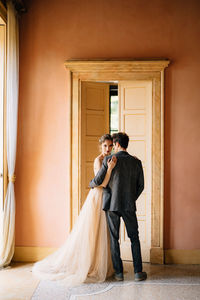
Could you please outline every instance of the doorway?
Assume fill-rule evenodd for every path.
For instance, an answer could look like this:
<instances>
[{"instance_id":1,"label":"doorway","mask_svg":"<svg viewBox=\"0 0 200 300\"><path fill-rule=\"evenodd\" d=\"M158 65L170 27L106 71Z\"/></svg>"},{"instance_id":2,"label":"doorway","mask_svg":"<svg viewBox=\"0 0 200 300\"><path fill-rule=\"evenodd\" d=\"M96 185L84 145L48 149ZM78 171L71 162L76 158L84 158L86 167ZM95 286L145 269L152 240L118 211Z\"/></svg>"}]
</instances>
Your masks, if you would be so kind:
<instances>
[{"instance_id":1,"label":"doorway","mask_svg":"<svg viewBox=\"0 0 200 300\"><path fill-rule=\"evenodd\" d=\"M131 155L136 156L142 161L144 171L145 183L145 189L139 198L136 202L140 237L143 261L150 262L151 234L151 194L152 178L151 173L152 163L151 159L152 149L151 145L152 129L152 81L119 81L118 83L108 82L93 82L83 81L81 85L81 165L80 169L81 177L81 208L86 198L89 191L88 183L94 177L93 164L94 160L99 154L98 141L102 134L124 131L129 135L130 140L129 145L127 150ZM127 260L132 260L131 248L130 241L126 232L124 223L121 221L121 235L120 242L122 259Z\"/></svg>"},{"instance_id":2,"label":"doorway","mask_svg":"<svg viewBox=\"0 0 200 300\"><path fill-rule=\"evenodd\" d=\"M151 162L150 175L151 173L151 193L150 197L151 201L150 207L151 211L150 220L151 224L150 229L150 247L149 260L153 263L163 263L164 259L163 244L163 164L163 141L164 143L163 124L164 109L163 102L164 70L168 65L170 61L165 60L161 61L67 61L65 65L71 74L71 109L72 117L71 128L72 132L71 139L71 170L70 174L71 182L71 220L73 225L81 207L81 202L82 196L81 192L82 184L82 178L86 178L85 174L82 174L82 156L84 151L82 148L82 134L83 136L82 124L87 124L89 129L93 131L100 127L91 126L89 122L83 122L84 115L83 108L85 104L83 89L85 83L109 82L118 82L120 112L119 117L120 131L125 131L130 137L130 149L131 147L132 137L137 136L139 153L141 154L142 141L139 136L143 135L148 132L148 128L147 124L151 124L152 131L150 152ZM137 94L139 90L140 98L146 94L151 95L150 100L151 104L149 121L144 118L144 114L140 112L147 109L144 106L144 101L134 101L135 107L132 107L131 97L132 93ZM90 120L100 120L104 114L99 103L99 108L91 109L90 106L88 113ZM142 86L138 87L133 84L139 84L144 85L145 82L148 86L142 92ZM94 102L89 100L89 105L94 106ZM132 145L136 146L136 140L133 140ZM124 232L124 243L126 243L126 237ZM109 124L106 120L101 124ZM132 124L136 124L133 131ZM108 132L105 127L103 133ZM92 179L93 175L87 178ZM95 112L93 116L91 110ZM99 99L97 102L102 103ZM90 143L95 141L90 140ZM146 234L144 229L144 236Z\"/></svg>"}]
</instances>

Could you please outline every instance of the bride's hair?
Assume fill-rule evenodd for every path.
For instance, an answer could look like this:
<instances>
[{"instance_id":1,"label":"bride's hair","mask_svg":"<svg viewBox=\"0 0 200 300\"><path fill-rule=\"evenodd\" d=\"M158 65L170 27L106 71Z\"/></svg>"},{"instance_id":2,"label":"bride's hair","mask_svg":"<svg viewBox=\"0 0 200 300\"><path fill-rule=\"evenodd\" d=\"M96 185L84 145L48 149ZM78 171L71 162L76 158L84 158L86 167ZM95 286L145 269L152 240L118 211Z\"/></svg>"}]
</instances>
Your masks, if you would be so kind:
<instances>
[{"instance_id":1,"label":"bride's hair","mask_svg":"<svg viewBox=\"0 0 200 300\"><path fill-rule=\"evenodd\" d=\"M104 140L108 140L113 141L113 139L111 135L110 134L106 134L100 137L102 138L99 139L99 143L100 145L106 141Z\"/></svg>"}]
</instances>

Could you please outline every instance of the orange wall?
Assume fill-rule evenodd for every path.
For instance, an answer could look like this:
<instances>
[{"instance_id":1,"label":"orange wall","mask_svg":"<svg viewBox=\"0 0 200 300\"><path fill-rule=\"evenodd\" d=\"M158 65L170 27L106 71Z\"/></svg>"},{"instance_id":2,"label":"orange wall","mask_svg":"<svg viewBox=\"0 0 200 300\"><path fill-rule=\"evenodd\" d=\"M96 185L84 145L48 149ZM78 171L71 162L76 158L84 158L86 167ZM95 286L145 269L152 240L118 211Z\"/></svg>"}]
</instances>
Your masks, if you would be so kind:
<instances>
[{"instance_id":1,"label":"orange wall","mask_svg":"<svg viewBox=\"0 0 200 300\"><path fill-rule=\"evenodd\" d=\"M71 58L169 58L172 62L166 71L165 96L165 248L180 249L195 249L200 247L200 242L198 238L200 230L200 202L198 178L200 173L200 141L199 137L200 125L199 113L200 109L200 91L199 87L200 69L200 21L199 14L200 4L198 0L185 1L175 0L171 1L157 0L148 1L134 0L76 0L72 1L60 0L55 1L43 0L27 1L28 12L20 17L20 84L19 107L19 125L16 170L17 179L16 184L16 246L41 246L56 247L63 243L68 232L69 226L69 202L66 197L68 189L68 174L69 162L68 158L69 138L69 80L67 72L64 67L64 60Z\"/></svg>"}]
</instances>

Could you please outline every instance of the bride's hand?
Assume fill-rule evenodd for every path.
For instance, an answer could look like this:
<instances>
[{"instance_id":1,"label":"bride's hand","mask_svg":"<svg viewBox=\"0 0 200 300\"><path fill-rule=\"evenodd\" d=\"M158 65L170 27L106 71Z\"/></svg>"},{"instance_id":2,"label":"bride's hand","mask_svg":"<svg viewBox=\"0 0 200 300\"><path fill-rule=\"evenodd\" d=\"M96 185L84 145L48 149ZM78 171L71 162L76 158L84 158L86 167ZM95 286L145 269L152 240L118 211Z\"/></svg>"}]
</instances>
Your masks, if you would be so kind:
<instances>
[{"instance_id":1,"label":"bride's hand","mask_svg":"<svg viewBox=\"0 0 200 300\"><path fill-rule=\"evenodd\" d=\"M107 161L108 169L112 170L116 165L117 161L117 160L116 156L112 156L112 158Z\"/></svg>"}]
</instances>

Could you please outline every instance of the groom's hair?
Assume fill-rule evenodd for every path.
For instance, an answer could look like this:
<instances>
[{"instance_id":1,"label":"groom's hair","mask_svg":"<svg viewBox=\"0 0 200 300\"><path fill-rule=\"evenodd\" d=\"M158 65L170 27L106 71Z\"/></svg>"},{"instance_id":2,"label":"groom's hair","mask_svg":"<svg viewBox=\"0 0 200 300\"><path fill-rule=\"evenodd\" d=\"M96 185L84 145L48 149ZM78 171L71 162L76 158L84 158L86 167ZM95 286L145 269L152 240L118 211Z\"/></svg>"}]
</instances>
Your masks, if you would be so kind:
<instances>
[{"instance_id":1,"label":"groom's hair","mask_svg":"<svg viewBox=\"0 0 200 300\"><path fill-rule=\"evenodd\" d=\"M115 132L112 136L113 140L113 144L114 143L118 142L121 147L125 149L127 149L129 141L129 137L126 133L120 132L116 133Z\"/></svg>"}]
</instances>

